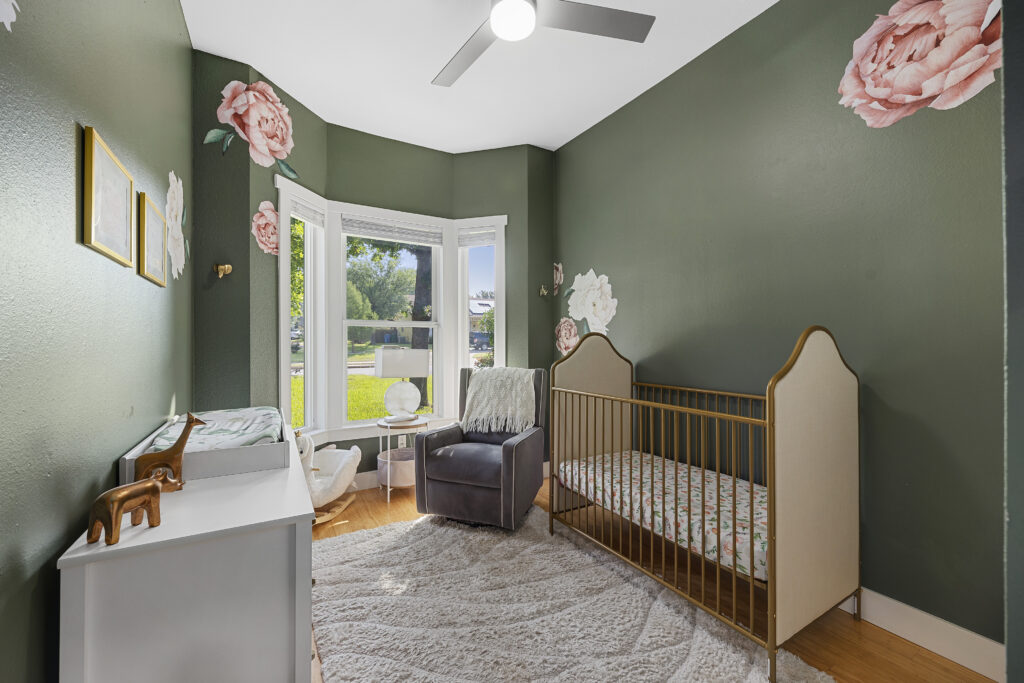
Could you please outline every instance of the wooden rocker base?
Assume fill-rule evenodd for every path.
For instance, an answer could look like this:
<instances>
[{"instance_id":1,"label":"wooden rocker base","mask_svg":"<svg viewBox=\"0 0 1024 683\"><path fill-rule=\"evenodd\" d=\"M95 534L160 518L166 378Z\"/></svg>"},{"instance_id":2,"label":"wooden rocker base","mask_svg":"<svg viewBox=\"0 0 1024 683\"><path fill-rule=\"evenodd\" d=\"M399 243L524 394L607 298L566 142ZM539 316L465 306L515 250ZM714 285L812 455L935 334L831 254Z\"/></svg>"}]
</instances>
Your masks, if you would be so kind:
<instances>
[{"instance_id":1,"label":"wooden rocker base","mask_svg":"<svg viewBox=\"0 0 1024 683\"><path fill-rule=\"evenodd\" d=\"M314 510L316 517L313 523L314 527L324 524L333 520L348 508L355 499L355 493L350 493L340 497L334 501L326 505Z\"/></svg>"}]
</instances>

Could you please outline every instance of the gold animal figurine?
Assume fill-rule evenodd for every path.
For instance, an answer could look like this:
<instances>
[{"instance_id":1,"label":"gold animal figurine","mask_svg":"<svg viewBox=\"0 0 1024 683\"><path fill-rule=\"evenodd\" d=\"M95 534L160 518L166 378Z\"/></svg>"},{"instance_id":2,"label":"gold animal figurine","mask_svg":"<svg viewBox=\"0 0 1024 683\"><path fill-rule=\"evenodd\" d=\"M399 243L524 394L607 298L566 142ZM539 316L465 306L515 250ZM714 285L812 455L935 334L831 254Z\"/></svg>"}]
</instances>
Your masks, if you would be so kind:
<instances>
[{"instance_id":1,"label":"gold animal figurine","mask_svg":"<svg viewBox=\"0 0 1024 683\"><path fill-rule=\"evenodd\" d=\"M130 512L132 526L141 524L144 510L151 528L160 525L160 514L159 507L161 484L158 479L153 478L120 486L109 490L97 497L90 510L87 537L87 542L91 544L99 540L101 528L104 532L106 545L112 545L118 543L122 517L125 512Z\"/></svg>"},{"instance_id":2,"label":"gold animal figurine","mask_svg":"<svg viewBox=\"0 0 1024 683\"><path fill-rule=\"evenodd\" d=\"M161 482L163 491L167 492L180 490L185 485L182 476L182 458L186 443L193 427L207 424L188 412L186 422L181 434L171 447L162 451L142 454L135 460L135 481L151 478L156 478Z\"/></svg>"}]
</instances>

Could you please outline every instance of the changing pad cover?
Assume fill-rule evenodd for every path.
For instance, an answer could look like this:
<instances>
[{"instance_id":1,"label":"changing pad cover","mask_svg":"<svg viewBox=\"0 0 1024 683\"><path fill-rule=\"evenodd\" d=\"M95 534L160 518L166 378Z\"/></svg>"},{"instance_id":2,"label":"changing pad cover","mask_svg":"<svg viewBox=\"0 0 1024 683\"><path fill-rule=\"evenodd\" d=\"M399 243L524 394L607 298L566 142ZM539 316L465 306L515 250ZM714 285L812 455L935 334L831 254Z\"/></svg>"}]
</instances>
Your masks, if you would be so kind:
<instances>
[{"instance_id":1,"label":"changing pad cover","mask_svg":"<svg viewBox=\"0 0 1024 683\"><path fill-rule=\"evenodd\" d=\"M193 414L207 424L193 428L186 445L185 452L197 452L250 446L277 442L281 440L283 421L281 414L276 407L256 407L200 412ZM159 433L155 438L149 452L164 450L174 444L184 428L185 421L183 417Z\"/></svg>"}]
</instances>

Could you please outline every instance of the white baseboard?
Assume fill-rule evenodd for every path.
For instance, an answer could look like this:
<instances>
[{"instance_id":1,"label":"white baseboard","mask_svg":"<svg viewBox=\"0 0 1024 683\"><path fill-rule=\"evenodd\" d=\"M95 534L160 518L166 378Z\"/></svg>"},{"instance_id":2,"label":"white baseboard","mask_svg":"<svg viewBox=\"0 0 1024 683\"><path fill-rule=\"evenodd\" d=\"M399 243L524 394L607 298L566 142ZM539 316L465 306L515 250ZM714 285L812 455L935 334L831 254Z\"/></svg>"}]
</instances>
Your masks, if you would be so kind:
<instances>
[{"instance_id":1,"label":"white baseboard","mask_svg":"<svg viewBox=\"0 0 1024 683\"><path fill-rule=\"evenodd\" d=\"M1004 645L925 612L865 588L862 592L862 619L1000 683L1006 683L1006 654ZM845 611L853 613L853 599L839 606Z\"/></svg>"},{"instance_id":2,"label":"white baseboard","mask_svg":"<svg viewBox=\"0 0 1024 683\"><path fill-rule=\"evenodd\" d=\"M375 488L378 486L377 469L368 471L357 473L352 485L353 490L363 490Z\"/></svg>"}]
</instances>

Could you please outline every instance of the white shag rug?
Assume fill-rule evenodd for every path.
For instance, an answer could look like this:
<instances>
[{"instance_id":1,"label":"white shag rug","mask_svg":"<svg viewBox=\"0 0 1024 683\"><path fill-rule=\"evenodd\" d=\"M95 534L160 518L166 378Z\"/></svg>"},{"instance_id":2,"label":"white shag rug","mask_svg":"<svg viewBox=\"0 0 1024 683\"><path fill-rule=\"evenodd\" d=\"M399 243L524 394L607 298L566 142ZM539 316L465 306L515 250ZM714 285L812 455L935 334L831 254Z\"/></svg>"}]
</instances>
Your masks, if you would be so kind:
<instances>
[{"instance_id":1,"label":"white shag rug","mask_svg":"<svg viewBox=\"0 0 1024 683\"><path fill-rule=\"evenodd\" d=\"M547 513L534 507L522 528L515 533L489 527L473 527L433 517L353 533L313 543L313 625L325 682L352 680L480 681L509 680L606 681L637 680L690 681L767 681L768 661L766 652L653 580L560 527L549 537ZM778 666L779 681L832 681L789 652L779 651Z\"/></svg>"}]
</instances>

